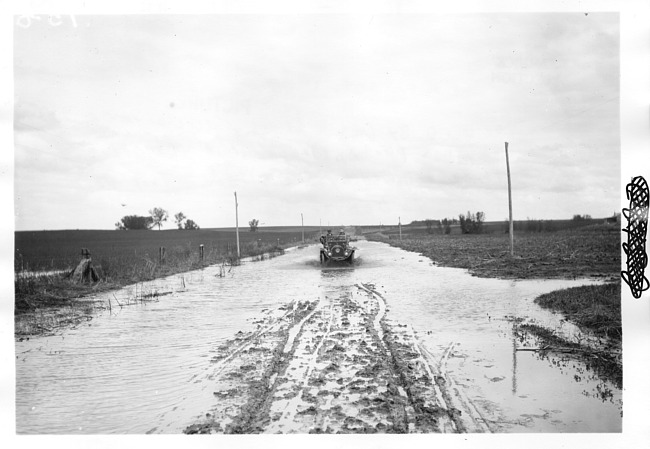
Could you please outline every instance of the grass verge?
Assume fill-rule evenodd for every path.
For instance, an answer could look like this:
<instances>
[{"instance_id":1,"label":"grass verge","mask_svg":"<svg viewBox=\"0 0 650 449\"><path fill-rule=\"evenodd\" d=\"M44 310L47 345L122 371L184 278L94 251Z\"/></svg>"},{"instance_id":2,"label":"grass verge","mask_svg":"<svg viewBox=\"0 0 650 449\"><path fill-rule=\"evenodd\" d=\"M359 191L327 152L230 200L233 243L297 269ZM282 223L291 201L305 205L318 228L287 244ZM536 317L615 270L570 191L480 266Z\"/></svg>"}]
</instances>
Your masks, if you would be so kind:
<instances>
[{"instance_id":1,"label":"grass verge","mask_svg":"<svg viewBox=\"0 0 650 449\"><path fill-rule=\"evenodd\" d=\"M66 272L60 273L44 274L19 272L15 274L14 305L14 334L20 338L32 335L50 333L59 328L74 326L82 322L90 320L98 307L104 308L88 300L89 296L134 284L189 271L216 264L220 265L222 276L226 269L239 264L239 259L230 253L213 250L205 252L202 261L197 253L184 245L169 249L162 261L148 256L139 257L121 256L102 257L92 263L100 276L100 281L93 283L76 283L69 279ZM276 245L252 242L242 245L242 257L252 257L254 261L261 261L284 253L284 248ZM143 297L134 299L133 303L156 299Z\"/></svg>"},{"instance_id":2,"label":"grass verge","mask_svg":"<svg viewBox=\"0 0 650 449\"><path fill-rule=\"evenodd\" d=\"M621 311L621 285L620 281L601 285L580 286L551 292L535 299L535 303L545 308L562 313L566 318L581 327L588 329L598 336L603 336L620 342L622 338Z\"/></svg>"}]
</instances>

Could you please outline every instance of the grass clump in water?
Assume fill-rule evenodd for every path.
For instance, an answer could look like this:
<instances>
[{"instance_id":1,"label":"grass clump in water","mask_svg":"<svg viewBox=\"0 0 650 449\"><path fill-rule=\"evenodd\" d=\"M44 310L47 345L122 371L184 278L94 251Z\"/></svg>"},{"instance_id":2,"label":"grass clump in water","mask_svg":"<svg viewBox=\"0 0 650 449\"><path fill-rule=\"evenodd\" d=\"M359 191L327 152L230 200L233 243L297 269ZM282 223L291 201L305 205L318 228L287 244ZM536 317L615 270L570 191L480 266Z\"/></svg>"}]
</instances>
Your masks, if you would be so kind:
<instances>
[{"instance_id":1,"label":"grass clump in water","mask_svg":"<svg viewBox=\"0 0 650 449\"><path fill-rule=\"evenodd\" d=\"M582 286L554 291L536 298L535 302L542 307L563 313L565 317L579 326L590 330L599 336L605 336L618 341L622 338L620 281L600 285Z\"/></svg>"}]
</instances>

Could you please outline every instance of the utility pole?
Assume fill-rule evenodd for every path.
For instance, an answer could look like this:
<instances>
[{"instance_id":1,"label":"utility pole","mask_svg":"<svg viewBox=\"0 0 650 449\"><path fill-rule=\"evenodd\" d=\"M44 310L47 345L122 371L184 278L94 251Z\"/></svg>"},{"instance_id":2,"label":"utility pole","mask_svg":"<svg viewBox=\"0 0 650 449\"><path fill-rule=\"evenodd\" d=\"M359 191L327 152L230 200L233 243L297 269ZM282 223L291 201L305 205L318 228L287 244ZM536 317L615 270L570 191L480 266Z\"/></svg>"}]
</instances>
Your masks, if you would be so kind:
<instances>
[{"instance_id":1,"label":"utility pole","mask_svg":"<svg viewBox=\"0 0 650 449\"><path fill-rule=\"evenodd\" d=\"M508 142L505 142L505 149L507 169L508 185L509 210L509 224L510 246L510 251L511 257L514 256L514 247L513 222L512 207L511 184L511 179L509 162L508 151Z\"/></svg>"},{"instance_id":2,"label":"utility pole","mask_svg":"<svg viewBox=\"0 0 650 449\"><path fill-rule=\"evenodd\" d=\"M401 221L401 217L398 217L399 233L400 237L400 241L402 241L402 236Z\"/></svg>"},{"instance_id":3,"label":"utility pole","mask_svg":"<svg viewBox=\"0 0 650 449\"><path fill-rule=\"evenodd\" d=\"M302 242L303 244L305 240L304 233L304 224L303 213L301 213L301 222L302 238Z\"/></svg>"},{"instance_id":4,"label":"utility pole","mask_svg":"<svg viewBox=\"0 0 650 449\"><path fill-rule=\"evenodd\" d=\"M236 233L237 253L237 257L240 258L240 243L239 239L238 218L238 208L237 195L236 191L234 192L236 211Z\"/></svg>"}]
</instances>

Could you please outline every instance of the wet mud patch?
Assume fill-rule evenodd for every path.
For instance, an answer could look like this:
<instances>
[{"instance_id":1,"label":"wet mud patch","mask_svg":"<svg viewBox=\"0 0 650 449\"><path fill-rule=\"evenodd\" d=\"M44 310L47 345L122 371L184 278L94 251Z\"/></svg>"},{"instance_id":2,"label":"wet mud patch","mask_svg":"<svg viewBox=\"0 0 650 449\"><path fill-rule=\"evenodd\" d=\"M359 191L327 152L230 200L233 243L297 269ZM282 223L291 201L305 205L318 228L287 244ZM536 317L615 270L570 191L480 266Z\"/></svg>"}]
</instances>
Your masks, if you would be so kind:
<instances>
[{"instance_id":1,"label":"wet mud patch","mask_svg":"<svg viewBox=\"0 0 650 449\"><path fill-rule=\"evenodd\" d=\"M460 410L449 406L442 389L445 382L436 382L436 377L442 378L422 353L412 329L402 325L393 325L387 321L385 300L372 284L366 284L325 296L316 302L298 302L282 307L284 314L279 319L267 318L256 332L238 335L228 344L220 346L213 359L215 368L215 406L196 423L186 428L185 433L420 433L459 432L465 430Z\"/></svg>"},{"instance_id":2,"label":"wet mud patch","mask_svg":"<svg viewBox=\"0 0 650 449\"><path fill-rule=\"evenodd\" d=\"M316 304L308 302L297 302L279 308L286 313L277 318L269 316L262 320L257 331L248 333L238 332L231 341L219 346L211 360L214 370L211 377L215 383L213 395L216 401L211 410L197 419L197 423L187 427L183 432L188 434L201 433L253 433L261 431L259 416L269 389L282 363L283 349L289 337L289 329L312 311Z\"/></svg>"}]
</instances>

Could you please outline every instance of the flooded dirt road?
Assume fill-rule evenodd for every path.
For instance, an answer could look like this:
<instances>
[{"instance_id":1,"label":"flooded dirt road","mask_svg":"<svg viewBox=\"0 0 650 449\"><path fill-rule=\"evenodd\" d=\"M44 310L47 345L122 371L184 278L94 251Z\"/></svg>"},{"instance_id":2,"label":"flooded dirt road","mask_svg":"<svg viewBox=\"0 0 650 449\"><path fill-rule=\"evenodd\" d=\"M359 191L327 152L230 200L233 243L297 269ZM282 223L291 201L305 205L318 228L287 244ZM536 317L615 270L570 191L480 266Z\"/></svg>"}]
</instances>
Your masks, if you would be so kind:
<instances>
[{"instance_id":1,"label":"flooded dirt road","mask_svg":"<svg viewBox=\"0 0 650 449\"><path fill-rule=\"evenodd\" d=\"M427 258L378 243L358 241L360 259L351 267L322 268L318 262L318 246L295 250L272 260L246 263L220 278L219 266L138 286L141 292L173 292L154 301L116 308L138 293L132 287L100 299L112 298L112 307L89 322L56 336L40 337L16 343L16 385L17 429L19 433L196 433L441 432L617 432L621 430L621 390L599 378L582 363L567 356L517 350L537 343L514 331L516 320L525 319L562 331L568 338L584 338L569 324L533 304L534 297L556 289L589 283L585 281L509 281L474 278L462 270L433 266Z\"/></svg>"}]
</instances>

